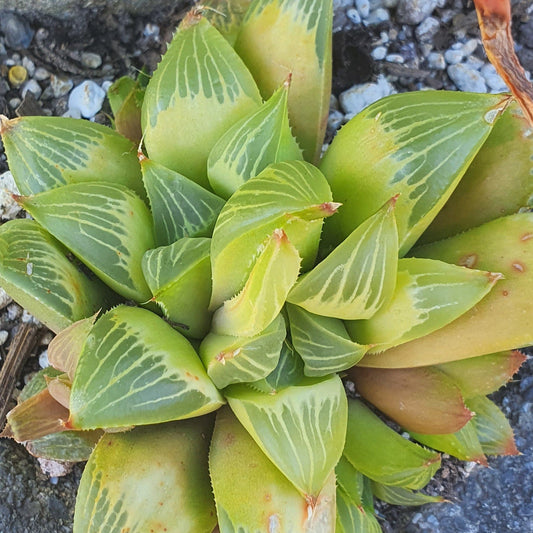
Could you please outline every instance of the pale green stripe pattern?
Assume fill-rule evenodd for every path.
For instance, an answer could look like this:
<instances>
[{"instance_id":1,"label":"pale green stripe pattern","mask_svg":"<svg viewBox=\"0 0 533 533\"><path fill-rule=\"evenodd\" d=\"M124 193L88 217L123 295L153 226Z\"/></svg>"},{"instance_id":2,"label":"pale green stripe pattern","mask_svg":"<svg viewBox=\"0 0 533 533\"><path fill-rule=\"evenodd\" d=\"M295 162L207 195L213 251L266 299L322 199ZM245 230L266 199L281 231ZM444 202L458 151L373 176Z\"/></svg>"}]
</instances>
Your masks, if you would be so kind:
<instances>
[{"instance_id":1,"label":"pale green stripe pattern","mask_svg":"<svg viewBox=\"0 0 533 533\"><path fill-rule=\"evenodd\" d=\"M154 232L157 246L169 245L184 237L210 237L220 211L224 204L224 200L206 190L202 187L180 174L152 161L145 159L141 165L144 183L149 197L154 223Z\"/></svg>"},{"instance_id":2,"label":"pale green stripe pattern","mask_svg":"<svg viewBox=\"0 0 533 533\"><path fill-rule=\"evenodd\" d=\"M302 307L311 313L348 320L371 317L377 310L391 298L394 288L397 266L398 242L396 226L392 202L390 202L356 229L327 257L310 272L300 278L286 300Z\"/></svg>"},{"instance_id":3,"label":"pale green stripe pattern","mask_svg":"<svg viewBox=\"0 0 533 533\"><path fill-rule=\"evenodd\" d=\"M158 316L144 309L119 306L102 317L95 325L86 343L78 364L72 388L70 407L72 421L75 426L84 429L150 424L199 416L217 409L224 401L208 377L197 355L188 341Z\"/></svg>"},{"instance_id":4,"label":"pale green stripe pattern","mask_svg":"<svg viewBox=\"0 0 533 533\"><path fill-rule=\"evenodd\" d=\"M356 505L350 500L350 496L340 487L337 487L337 519L335 533L382 533L382 530L375 516L367 510Z\"/></svg>"},{"instance_id":5,"label":"pale green stripe pattern","mask_svg":"<svg viewBox=\"0 0 533 533\"><path fill-rule=\"evenodd\" d=\"M33 220L18 219L5 223L0 230L0 284L11 296L55 332L62 330L77 320L91 315L99 309L109 305L107 289L97 280L90 280L68 257L68 250Z\"/></svg>"},{"instance_id":6,"label":"pale green stripe pattern","mask_svg":"<svg viewBox=\"0 0 533 533\"><path fill-rule=\"evenodd\" d=\"M80 183L67 185L23 199L22 204L42 226L48 230L115 291L125 297L140 302L149 301L151 294L141 271L141 259L146 250L154 247L151 215L143 201L130 190L122 186L99 183Z\"/></svg>"},{"instance_id":7,"label":"pale green stripe pattern","mask_svg":"<svg viewBox=\"0 0 533 533\"><path fill-rule=\"evenodd\" d=\"M394 505L413 506L423 505L429 503L436 503L444 501L442 497L428 495L420 492L416 492L402 487L389 486L375 482L372 482L372 490L376 498Z\"/></svg>"},{"instance_id":8,"label":"pale green stripe pattern","mask_svg":"<svg viewBox=\"0 0 533 533\"><path fill-rule=\"evenodd\" d=\"M338 319L312 314L295 305L287 304L292 342L295 349L302 358L305 365L304 373L308 376L323 376L351 368L363 357L369 347L364 345L360 345L352 341L342 321Z\"/></svg>"},{"instance_id":9,"label":"pale green stripe pattern","mask_svg":"<svg viewBox=\"0 0 533 533\"><path fill-rule=\"evenodd\" d=\"M346 398L341 380L337 375L321 380L309 380L298 386L290 387L272 395L254 391L243 385L234 385L228 388L226 398L234 413L262 450L303 495L314 497L318 495L341 455L345 437L347 409Z\"/></svg>"},{"instance_id":10,"label":"pale green stripe pattern","mask_svg":"<svg viewBox=\"0 0 533 533\"><path fill-rule=\"evenodd\" d=\"M328 184L320 171L311 165L302 161L295 161L271 164L257 176L242 185L227 202L219 215L213 234L211 253L213 276L213 292L211 306L213 310L238 293L244 286L265 240L277 228L282 228L303 259L302 267L314 262L322 224L321 218L325 216L319 207L326 202L331 202L331 194ZM234 259L239 258L238 264Z\"/></svg>"}]
</instances>

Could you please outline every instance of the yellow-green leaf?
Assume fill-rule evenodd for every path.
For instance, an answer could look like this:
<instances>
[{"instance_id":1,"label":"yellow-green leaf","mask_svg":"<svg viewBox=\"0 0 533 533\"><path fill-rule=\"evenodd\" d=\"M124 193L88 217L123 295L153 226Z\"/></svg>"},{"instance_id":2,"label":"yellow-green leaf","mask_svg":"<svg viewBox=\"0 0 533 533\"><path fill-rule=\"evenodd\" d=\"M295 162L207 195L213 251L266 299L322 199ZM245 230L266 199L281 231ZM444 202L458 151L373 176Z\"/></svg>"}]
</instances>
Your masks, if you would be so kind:
<instances>
[{"instance_id":1,"label":"yellow-green leaf","mask_svg":"<svg viewBox=\"0 0 533 533\"><path fill-rule=\"evenodd\" d=\"M322 379L306 379L296 386L289 387L272 394L255 391L244 385L231 385L226 391L226 397L230 406L237 417L261 449L267 456L306 498L317 498L339 459L344 445L346 426L346 398L343 386L339 377L335 375Z\"/></svg>"},{"instance_id":2,"label":"yellow-green leaf","mask_svg":"<svg viewBox=\"0 0 533 533\"><path fill-rule=\"evenodd\" d=\"M444 498L437 496L431 496L420 492L416 492L402 487L389 486L373 481L371 485L374 496L379 499L393 505L412 506L417 506L429 503L436 503L443 502Z\"/></svg>"},{"instance_id":3,"label":"yellow-green leaf","mask_svg":"<svg viewBox=\"0 0 533 533\"><path fill-rule=\"evenodd\" d=\"M100 317L93 327L84 347L77 366L71 394L70 409L72 426L83 429L121 427L131 425L144 425L194 417L216 410L224 401L208 377L197 354L187 340L158 316L144 309L120 306Z\"/></svg>"},{"instance_id":4,"label":"yellow-green leaf","mask_svg":"<svg viewBox=\"0 0 533 533\"><path fill-rule=\"evenodd\" d=\"M328 256L312 270L300 278L289 294L287 300L302 307L311 313L348 320L367 318L371 317L391 298L396 280L398 248L398 239L394 214L394 205L397 198L393 198L376 213L358 227Z\"/></svg>"},{"instance_id":5,"label":"yellow-green leaf","mask_svg":"<svg viewBox=\"0 0 533 533\"><path fill-rule=\"evenodd\" d=\"M296 249L289 240L283 230L276 229L264 245L245 285L241 292L232 299L225 302L213 315L212 330L215 334L250 337L255 336L269 325L281 311L289 291L296 281L299 271L301 259Z\"/></svg>"},{"instance_id":6,"label":"yellow-green leaf","mask_svg":"<svg viewBox=\"0 0 533 533\"><path fill-rule=\"evenodd\" d=\"M205 9L203 14L209 21L226 39L229 43L233 46L237 37L243 19L251 1L252 0L203 0L201 4Z\"/></svg>"},{"instance_id":7,"label":"yellow-green leaf","mask_svg":"<svg viewBox=\"0 0 533 533\"><path fill-rule=\"evenodd\" d=\"M181 333L188 337L200 339L208 332L210 326L211 314L208 309L211 292L211 272L209 252L210 248L210 239L204 238L183 238L170 245L147 251L143 256L142 267L146 281L153 295L153 300L162 308L165 315Z\"/></svg>"},{"instance_id":8,"label":"yellow-green leaf","mask_svg":"<svg viewBox=\"0 0 533 533\"><path fill-rule=\"evenodd\" d=\"M209 153L216 142L234 123L259 107L261 100L258 89L248 69L224 37L201 16L198 9L194 8L182 22L147 87L142 110L142 119L145 147L150 158L208 188L207 171L207 160Z\"/></svg>"},{"instance_id":9,"label":"yellow-green leaf","mask_svg":"<svg viewBox=\"0 0 533 533\"><path fill-rule=\"evenodd\" d=\"M126 433L106 434L98 444L85 469L80 483L74 517L74 533L129 532L165 531L169 533L212 533L216 523L215 507L211 490L207 465L211 419L205 418L134 429Z\"/></svg>"},{"instance_id":10,"label":"yellow-green leaf","mask_svg":"<svg viewBox=\"0 0 533 533\"><path fill-rule=\"evenodd\" d=\"M258 174L270 164L285 161L298 160L302 159L301 151L292 135L287 114L287 101L288 83L282 87L264 104L256 111L236 123L215 145L209 154L208 163L208 176L210 184L214 191L224 198L229 198L242 184Z\"/></svg>"},{"instance_id":11,"label":"yellow-green leaf","mask_svg":"<svg viewBox=\"0 0 533 533\"><path fill-rule=\"evenodd\" d=\"M39 223L67 247L101 279L120 295L142 303L150 299L151 293L144 279L141 267L142 257L145 251L154 247L151 215L145 204L136 194L122 186L102 183L91 183L87 182L67 185L27 197L20 197L19 202Z\"/></svg>"},{"instance_id":12,"label":"yellow-green leaf","mask_svg":"<svg viewBox=\"0 0 533 533\"><path fill-rule=\"evenodd\" d=\"M383 99L370 106L353 118L336 136L325 155L320 166L331 186L335 199L344 204L339 214L328 222L325 229L325 240L334 245L346 237L393 195L400 194L396 209L401 256L408 251L446 202L490 132L494 123L509 101L508 96L438 91L427 91L397 94Z\"/></svg>"},{"instance_id":13,"label":"yellow-green leaf","mask_svg":"<svg viewBox=\"0 0 533 533\"><path fill-rule=\"evenodd\" d=\"M289 95L289 114L294 133L304 153L305 159L312 162L318 159L323 142L328 112L331 87L331 52L332 6L331 0L254 0L247 13L236 42L235 47L254 76L264 98L269 98L291 73L292 77L291 88Z\"/></svg>"},{"instance_id":14,"label":"yellow-green leaf","mask_svg":"<svg viewBox=\"0 0 533 533\"><path fill-rule=\"evenodd\" d=\"M304 361L304 371L307 376L323 376L350 368L360 360L368 350L369 346L360 345L352 341L342 321L338 319L313 314L296 305L287 304L292 343L295 349Z\"/></svg>"},{"instance_id":15,"label":"yellow-green leaf","mask_svg":"<svg viewBox=\"0 0 533 533\"><path fill-rule=\"evenodd\" d=\"M387 349L426 335L450 323L477 304L493 287L496 282L501 279L501 275L467 268L429 259L410 258L399 260L396 287L391 301L369 319L350 322L345 324L352 338L362 343L376 345L370 349L369 353L380 353Z\"/></svg>"},{"instance_id":16,"label":"yellow-green leaf","mask_svg":"<svg viewBox=\"0 0 533 533\"><path fill-rule=\"evenodd\" d=\"M323 218L332 215L338 206L332 203L331 191L324 177L316 167L302 161L293 161L270 165L258 175L241 186L226 203L219 216L213 234L211 254L213 277L213 288L211 308L215 309L242 290L257 258L258 252L267 238L278 228L283 229L302 258L302 269L307 270L314 264L321 232Z\"/></svg>"}]
</instances>

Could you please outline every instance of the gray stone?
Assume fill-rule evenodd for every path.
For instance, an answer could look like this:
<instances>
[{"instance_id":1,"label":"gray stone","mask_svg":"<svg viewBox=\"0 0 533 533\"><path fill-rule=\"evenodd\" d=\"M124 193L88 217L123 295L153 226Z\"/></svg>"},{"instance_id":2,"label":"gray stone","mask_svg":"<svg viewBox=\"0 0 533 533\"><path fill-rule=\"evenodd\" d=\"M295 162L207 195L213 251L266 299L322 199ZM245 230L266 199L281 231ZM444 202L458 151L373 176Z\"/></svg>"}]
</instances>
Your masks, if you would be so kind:
<instances>
[{"instance_id":1,"label":"gray stone","mask_svg":"<svg viewBox=\"0 0 533 533\"><path fill-rule=\"evenodd\" d=\"M403 64L405 60L403 56L399 54L387 54L385 58L386 61L392 63Z\"/></svg>"},{"instance_id":2,"label":"gray stone","mask_svg":"<svg viewBox=\"0 0 533 533\"><path fill-rule=\"evenodd\" d=\"M49 78L50 74L48 70L47 70L43 67L38 67L35 71L34 76L32 77L38 81L43 81Z\"/></svg>"},{"instance_id":3,"label":"gray stone","mask_svg":"<svg viewBox=\"0 0 533 533\"><path fill-rule=\"evenodd\" d=\"M0 330L0 346L4 345L6 342L9 336L9 335L8 331L4 330Z\"/></svg>"},{"instance_id":4,"label":"gray stone","mask_svg":"<svg viewBox=\"0 0 533 533\"><path fill-rule=\"evenodd\" d=\"M22 66L26 69L30 78L34 76L36 69L34 62L26 56L22 58L22 63L21 61Z\"/></svg>"},{"instance_id":5,"label":"gray stone","mask_svg":"<svg viewBox=\"0 0 533 533\"><path fill-rule=\"evenodd\" d=\"M470 68L475 70L479 70L485 65L484 61L475 56L471 55L464 62L464 64Z\"/></svg>"},{"instance_id":6,"label":"gray stone","mask_svg":"<svg viewBox=\"0 0 533 533\"><path fill-rule=\"evenodd\" d=\"M444 70L446 67L446 62L443 54L439 52L431 52L427 57L428 66L433 70Z\"/></svg>"},{"instance_id":7,"label":"gray stone","mask_svg":"<svg viewBox=\"0 0 533 533\"><path fill-rule=\"evenodd\" d=\"M509 90L507 86L492 64L486 64L480 69L480 73L483 77L487 85L491 91L500 92L504 92Z\"/></svg>"},{"instance_id":8,"label":"gray stone","mask_svg":"<svg viewBox=\"0 0 533 533\"><path fill-rule=\"evenodd\" d=\"M54 98L59 98L69 93L73 86L73 81L62 77L51 74L50 79L50 85Z\"/></svg>"},{"instance_id":9,"label":"gray stone","mask_svg":"<svg viewBox=\"0 0 533 533\"><path fill-rule=\"evenodd\" d=\"M68 106L70 110L77 109L80 111L82 117L87 118L91 118L95 116L101 108L106 95L105 91L101 87L91 80L86 80L74 88L69 95Z\"/></svg>"},{"instance_id":10,"label":"gray stone","mask_svg":"<svg viewBox=\"0 0 533 533\"><path fill-rule=\"evenodd\" d=\"M354 8L351 8L346 11L346 15L351 22L355 25L359 25L362 21L361 16L358 10Z\"/></svg>"},{"instance_id":11,"label":"gray stone","mask_svg":"<svg viewBox=\"0 0 533 533\"><path fill-rule=\"evenodd\" d=\"M0 216L2 220L10 220L16 218L22 209L12 197L13 194L20 194L10 171L7 171L0 175Z\"/></svg>"},{"instance_id":12,"label":"gray stone","mask_svg":"<svg viewBox=\"0 0 533 533\"><path fill-rule=\"evenodd\" d=\"M420 23L430 15L437 5L437 0L399 0L396 15L397 20L401 23L412 25L416 25Z\"/></svg>"},{"instance_id":13,"label":"gray stone","mask_svg":"<svg viewBox=\"0 0 533 533\"><path fill-rule=\"evenodd\" d=\"M12 49L24 49L28 48L33 38L34 33L27 22L21 17L14 13L4 13L0 18L0 29L5 37L5 44ZM5 5L5 0L1 6L4 9L9 9L9 7Z\"/></svg>"},{"instance_id":14,"label":"gray stone","mask_svg":"<svg viewBox=\"0 0 533 533\"><path fill-rule=\"evenodd\" d=\"M81 63L85 68L96 69L101 66L102 62L102 58L99 54L88 52L83 52L81 55Z\"/></svg>"},{"instance_id":15,"label":"gray stone","mask_svg":"<svg viewBox=\"0 0 533 533\"><path fill-rule=\"evenodd\" d=\"M372 51L371 55L374 59L379 61L384 59L386 57L387 53L387 48L384 46L378 46Z\"/></svg>"},{"instance_id":16,"label":"gray stone","mask_svg":"<svg viewBox=\"0 0 533 533\"><path fill-rule=\"evenodd\" d=\"M370 13L370 4L369 0L355 0L355 6L360 15L363 19L368 17Z\"/></svg>"},{"instance_id":17,"label":"gray stone","mask_svg":"<svg viewBox=\"0 0 533 533\"><path fill-rule=\"evenodd\" d=\"M39 84L35 79L30 79L23 85L21 93L23 99L29 91L30 92L35 96L36 100L37 99L41 96L42 92L42 89Z\"/></svg>"},{"instance_id":18,"label":"gray stone","mask_svg":"<svg viewBox=\"0 0 533 533\"><path fill-rule=\"evenodd\" d=\"M454 65L459 63L463 60L464 56L463 51L459 49L449 49L444 53L444 57L446 61L449 65Z\"/></svg>"},{"instance_id":19,"label":"gray stone","mask_svg":"<svg viewBox=\"0 0 533 533\"><path fill-rule=\"evenodd\" d=\"M332 110L329 115L328 120L327 127L330 133L334 133L338 129L339 129L342 124L344 120L344 116L343 113L337 110Z\"/></svg>"},{"instance_id":20,"label":"gray stone","mask_svg":"<svg viewBox=\"0 0 533 533\"><path fill-rule=\"evenodd\" d=\"M481 74L477 71L469 68L464 64L459 63L448 67L447 71L449 76L459 90L469 92L486 93L487 91L485 80Z\"/></svg>"},{"instance_id":21,"label":"gray stone","mask_svg":"<svg viewBox=\"0 0 533 533\"><path fill-rule=\"evenodd\" d=\"M481 42L477 39L471 39L464 43L461 47L465 56L468 56L474 53L478 47L480 43Z\"/></svg>"},{"instance_id":22,"label":"gray stone","mask_svg":"<svg viewBox=\"0 0 533 533\"><path fill-rule=\"evenodd\" d=\"M346 114L348 119L355 115L372 103L395 92L394 88L386 79L383 75L380 75L376 83L368 83L355 86L340 94L339 100L341 107Z\"/></svg>"},{"instance_id":23,"label":"gray stone","mask_svg":"<svg viewBox=\"0 0 533 533\"><path fill-rule=\"evenodd\" d=\"M370 14L365 21L365 24L368 26L376 25L390 20L390 14L388 10L382 8L378 8L370 13Z\"/></svg>"},{"instance_id":24,"label":"gray stone","mask_svg":"<svg viewBox=\"0 0 533 533\"><path fill-rule=\"evenodd\" d=\"M439 21L435 18L430 16L420 23L415 30L415 34L418 41L422 43L430 42L439 30L440 26Z\"/></svg>"}]
</instances>

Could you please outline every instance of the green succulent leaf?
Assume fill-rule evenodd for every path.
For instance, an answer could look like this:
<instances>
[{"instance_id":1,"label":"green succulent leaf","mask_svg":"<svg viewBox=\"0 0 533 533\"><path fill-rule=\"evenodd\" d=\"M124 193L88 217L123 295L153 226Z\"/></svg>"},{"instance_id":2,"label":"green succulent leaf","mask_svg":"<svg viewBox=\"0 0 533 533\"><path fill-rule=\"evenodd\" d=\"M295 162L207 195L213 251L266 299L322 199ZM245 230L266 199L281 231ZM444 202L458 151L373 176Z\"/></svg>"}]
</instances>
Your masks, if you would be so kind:
<instances>
[{"instance_id":1,"label":"green succulent leaf","mask_svg":"<svg viewBox=\"0 0 533 533\"><path fill-rule=\"evenodd\" d=\"M81 353L86 340L98 315L96 314L91 317L77 321L70 326L58 333L49 344L47 350L49 363L56 369L68 375L71 382L74 378L75 370Z\"/></svg>"},{"instance_id":2,"label":"green succulent leaf","mask_svg":"<svg viewBox=\"0 0 533 533\"><path fill-rule=\"evenodd\" d=\"M338 205L333 203L329 187L324 177L316 167L302 161L293 161L270 165L258 175L241 186L227 202L221 212L214 229L211 253L213 277L213 288L211 308L215 309L242 290L256 261L259 251L267 238L277 229L283 229L302 258L302 269L309 269L314 263L318 247L323 218L334 213Z\"/></svg>"},{"instance_id":3,"label":"green succulent leaf","mask_svg":"<svg viewBox=\"0 0 533 533\"><path fill-rule=\"evenodd\" d=\"M131 141L109 128L90 121L60 117L27 116L13 119L1 124L0 131L12 174L20 192L25 195L35 194L72 183L87 182L106 182L122 185L133 190L144 199L145 195L135 147Z\"/></svg>"},{"instance_id":4,"label":"green succulent leaf","mask_svg":"<svg viewBox=\"0 0 533 533\"><path fill-rule=\"evenodd\" d=\"M444 363L436 366L439 370L449 376L461 390L463 397L467 399L477 396L483 396L494 392L507 383L518 370L522 364L526 360L526 356L521 353L517 350L512 350Z\"/></svg>"},{"instance_id":5,"label":"green succulent leaf","mask_svg":"<svg viewBox=\"0 0 533 533\"><path fill-rule=\"evenodd\" d=\"M269 98L291 73L292 77L291 88L289 95L289 114L294 133L304 152L305 160L312 161L318 159L323 142L329 106L331 83L331 61L332 4L330 0L254 0L247 13L235 44L236 49L254 76L264 98Z\"/></svg>"},{"instance_id":6,"label":"green succulent leaf","mask_svg":"<svg viewBox=\"0 0 533 533\"><path fill-rule=\"evenodd\" d=\"M357 367L350 370L349 374L361 396L374 405L380 410L407 430L430 434L451 433L457 431L471 419L473 414L465 405L464 399L459 388L447 375L432 367L390 369Z\"/></svg>"},{"instance_id":7,"label":"green succulent leaf","mask_svg":"<svg viewBox=\"0 0 533 533\"><path fill-rule=\"evenodd\" d=\"M163 310L165 315L181 333L188 337L200 339L208 332L210 326L211 314L208 309L211 292L210 239L204 238L183 238L170 245L147 251L143 256L142 269L147 283L153 295L153 299Z\"/></svg>"},{"instance_id":8,"label":"green succulent leaf","mask_svg":"<svg viewBox=\"0 0 533 533\"><path fill-rule=\"evenodd\" d=\"M298 160L302 158L300 149L292 135L288 119L287 108L288 83L273 93L271 98L256 111L238 122L215 144L208 158L208 177L211 186L216 193L225 198L229 198L242 184L258 174L270 164L285 161Z\"/></svg>"},{"instance_id":9,"label":"green succulent leaf","mask_svg":"<svg viewBox=\"0 0 533 533\"><path fill-rule=\"evenodd\" d=\"M465 461L472 461L485 466L488 466L487 460L476 432L475 426L472 419L463 427L455 433L443 434L427 434L423 433L409 432L412 438L420 443L439 451L446 453Z\"/></svg>"},{"instance_id":10,"label":"green succulent leaf","mask_svg":"<svg viewBox=\"0 0 533 533\"><path fill-rule=\"evenodd\" d=\"M252 0L206 0L201 4L205 9L203 13L209 22L224 36L231 46L234 45L243 19L251 1Z\"/></svg>"},{"instance_id":11,"label":"green succulent leaf","mask_svg":"<svg viewBox=\"0 0 533 533\"><path fill-rule=\"evenodd\" d=\"M362 343L375 345L368 352L379 353L392 347L426 335L448 324L476 305L493 287L496 282L501 279L501 275L467 268L429 259L410 258L399 260L396 287L391 301L375 313L370 319L346 323L347 328L352 338Z\"/></svg>"},{"instance_id":12,"label":"green succulent leaf","mask_svg":"<svg viewBox=\"0 0 533 533\"><path fill-rule=\"evenodd\" d=\"M212 331L217 334L250 337L255 336L267 327L281 311L289 291L296 281L299 273L301 259L296 248L292 244L283 230L276 229L266 243L258 258L242 291L232 299L225 302L213 315Z\"/></svg>"},{"instance_id":13,"label":"green succulent leaf","mask_svg":"<svg viewBox=\"0 0 533 533\"><path fill-rule=\"evenodd\" d=\"M429 503L436 503L443 502L444 498L437 496L431 496L420 492L416 492L402 487L390 486L375 482L371 483L373 493L375 497L392 505L415 506L423 505Z\"/></svg>"},{"instance_id":14,"label":"green succulent leaf","mask_svg":"<svg viewBox=\"0 0 533 533\"><path fill-rule=\"evenodd\" d=\"M385 424L367 407L361 401L348 399L348 422L345 447L343 453L346 458L357 470L374 481L388 485L398 486L415 490L423 488L430 480L440 466L440 455L405 439Z\"/></svg>"},{"instance_id":15,"label":"green succulent leaf","mask_svg":"<svg viewBox=\"0 0 533 533\"><path fill-rule=\"evenodd\" d=\"M270 531L281 531L295 533L333 533L335 529L335 478L332 472L316 500L306 500L270 461L227 407L218 411L210 452L209 464L219 523L221 533L232 533ZM242 504L244 494L246 504Z\"/></svg>"},{"instance_id":16,"label":"green succulent leaf","mask_svg":"<svg viewBox=\"0 0 533 533\"><path fill-rule=\"evenodd\" d=\"M98 280L92 279L85 274L65 247L35 221L26 219L18 219L7 222L0 227L0 284L14 299L54 332L58 332L80 319L93 314L99 309L109 307L117 298Z\"/></svg>"},{"instance_id":17,"label":"green succulent leaf","mask_svg":"<svg viewBox=\"0 0 533 533\"><path fill-rule=\"evenodd\" d=\"M393 195L400 194L396 208L400 249L400 255L404 255L416 241L448 199L489 134L496 120L509 101L508 96L452 92L428 91L398 94L383 99L370 106L356 116L338 133L326 153L320 166L330 183L335 199L344 205L337 216L326 224L325 239L331 246L340 242Z\"/></svg>"},{"instance_id":18,"label":"green succulent leaf","mask_svg":"<svg viewBox=\"0 0 533 533\"><path fill-rule=\"evenodd\" d=\"M17 398L17 402L20 404L33 396L41 392L47 388L47 378L54 378L64 373L63 371L55 369L51 365L38 371L24 387Z\"/></svg>"},{"instance_id":19,"label":"green succulent leaf","mask_svg":"<svg viewBox=\"0 0 533 533\"><path fill-rule=\"evenodd\" d=\"M59 433L53 433L40 438L26 442L25 445L30 454L36 457L55 461L68 462L79 462L88 460L97 443L104 433L98 430L93 431L66 431Z\"/></svg>"},{"instance_id":20,"label":"green succulent leaf","mask_svg":"<svg viewBox=\"0 0 533 533\"><path fill-rule=\"evenodd\" d=\"M497 405L488 398L483 395L467 399L467 404L476 414L472 421L479 440L484 453L488 455L518 455L519 453L514 440L513 430L505 416Z\"/></svg>"},{"instance_id":21,"label":"green succulent leaf","mask_svg":"<svg viewBox=\"0 0 533 533\"><path fill-rule=\"evenodd\" d=\"M104 531L123 532L166 531L170 533L211 533L216 525L215 507L211 490L207 465L211 418L204 418L133 429L127 433L106 434L98 444L85 469L80 483L74 517L74 533L99 533Z\"/></svg>"},{"instance_id":22,"label":"green succulent leaf","mask_svg":"<svg viewBox=\"0 0 533 533\"><path fill-rule=\"evenodd\" d=\"M226 398L234 413L261 449L305 497L316 498L332 472L342 453L346 428L346 398L341 380L337 375L319 380L308 378L296 386L289 387L272 394L255 391L244 385L233 385L227 388Z\"/></svg>"},{"instance_id":23,"label":"green succulent leaf","mask_svg":"<svg viewBox=\"0 0 533 533\"><path fill-rule=\"evenodd\" d=\"M368 350L369 346L361 345L352 341L342 321L338 319L313 314L296 305L287 304L287 309L293 346L305 363L304 374L311 377L323 376L350 368L360 360Z\"/></svg>"},{"instance_id":24,"label":"green succulent leaf","mask_svg":"<svg viewBox=\"0 0 533 533\"><path fill-rule=\"evenodd\" d=\"M492 131L466 172L453 194L421 237L420 243L433 242L459 233L505 215L515 214L521 208L532 205L533 187L533 138L530 133L531 126L520 110L517 102L512 102L494 126Z\"/></svg>"},{"instance_id":25,"label":"green succulent leaf","mask_svg":"<svg viewBox=\"0 0 533 533\"><path fill-rule=\"evenodd\" d=\"M123 76L114 82L107 91L107 95L114 118L114 124L117 132L129 139L138 146L142 138L141 119L141 110L145 89L140 83L127 76Z\"/></svg>"},{"instance_id":26,"label":"green succulent leaf","mask_svg":"<svg viewBox=\"0 0 533 533\"><path fill-rule=\"evenodd\" d=\"M72 427L83 429L107 428L149 424L194 417L216 410L224 401L208 377L195 351L186 339L158 316L144 309L120 306L100 317L92 329L78 363L71 393L70 408Z\"/></svg>"},{"instance_id":27,"label":"green succulent leaf","mask_svg":"<svg viewBox=\"0 0 533 533\"><path fill-rule=\"evenodd\" d=\"M394 212L395 197L376 213L358 227L327 257L312 270L300 278L289 294L287 300L302 307L311 313L348 320L371 317L391 298L394 288L397 268L398 240Z\"/></svg>"},{"instance_id":28,"label":"green succulent leaf","mask_svg":"<svg viewBox=\"0 0 533 533\"><path fill-rule=\"evenodd\" d=\"M382 529L373 513L364 508L354 504L351 500L351 497L339 486L336 494L337 517L335 533L382 533Z\"/></svg>"},{"instance_id":29,"label":"green succulent leaf","mask_svg":"<svg viewBox=\"0 0 533 533\"><path fill-rule=\"evenodd\" d=\"M142 110L142 119L145 147L150 158L208 188L207 171L207 161L209 153L216 142L234 123L259 107L261 100L259 92L251 74L232 47L214 27L194 8L182 22L147 87Z\"/></svg>"},{"instance_id":30,"label":"green succulent leaf","mask_svg":"<svg viewBox=\"0 0 533 533\"><path fill-rule=\"evenodd\" d=\"M143 157L141 164L143 179L148 195L153 215L155 240L158 246L169 245L184 237L210 237L212 233L216 220L224 204L222 199L206 190L186 177L151 160Z\"/></svg>"},{"instance_id":31,"label":"green succulent leaf","mask_svg":"<svg viewBox=\"0 0 533 533\"><path fill-rule=\"evenodd\" d=\"M20 197L19 202L39 223L67 247L101 279L120 295L138 302L145 302L151 298L151 293L144 279L141 267L142 256L147 249L154 248L151 215L143 201L130 190L118 185L88 182L68 185L28 197Z\"/></svg>"},{"instance_id":32,"label":"green succulent leaf","mask_svg":"<svg viewBox=\"0 0 533 533\"><path fill-rule=\"evenodd\" d=\"M350 502L359 507L364 508L372 514L374 513L372 492L370 490L370 480L357 471L343 454L339 460L335 468L337 483L338 488L342 489L345 495L348 496Z\"/></svg>"},{"instance_id":33,"label":"green succulent leaf","mask_svg":"<svg viewBox=\"0 0 533 533\"><path fill-rule=\"evenodd\" d=\"M209 376L216 386L221 389L233 383L253 382L265 378L275 369L279 359L283 342L286 336L286 326L283 317L280 313L269 326L253 337L237 337L210 333L203 340L200 346L199 353Z\"/></svg>"},{"instance_id":34,"label":"green succulent leaf","mask_svg":"<svg viewBox=\"0 0 533 533\"><path fill-rule=\"evenodd\" d=\"M358 365L396 368L431 365L533 345L533 304L530 296L533 292L533 213L524 212L495 220L451 238L417 248L412 252L415 256L433 259L477 269L502 273L504 277L491 292L470 310L449 324L425 336L374 355L367 354Z\"/></svg>"}]
</instances>

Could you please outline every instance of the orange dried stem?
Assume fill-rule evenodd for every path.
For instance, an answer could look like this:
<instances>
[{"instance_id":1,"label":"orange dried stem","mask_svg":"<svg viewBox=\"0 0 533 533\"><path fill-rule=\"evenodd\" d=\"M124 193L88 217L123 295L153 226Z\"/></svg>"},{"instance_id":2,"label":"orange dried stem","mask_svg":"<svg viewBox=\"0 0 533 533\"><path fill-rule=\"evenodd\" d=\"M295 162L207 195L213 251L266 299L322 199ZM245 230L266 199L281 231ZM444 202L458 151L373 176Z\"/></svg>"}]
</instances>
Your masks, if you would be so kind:
<instances>
[{"instance_id":1,"label":"orange dried stem","mask_svg":"<svg viewBox=\"0 0 533 533\"><path fill-rule=\"evenodd\" d=\"M519 61L514 50L514 43L511 31L511 11L510 0L474 0L476 8L483 42L488 58L510 89L532 127L533 127L533 84L527 79L526 74Z\"/></svg>"}]
</instances>

